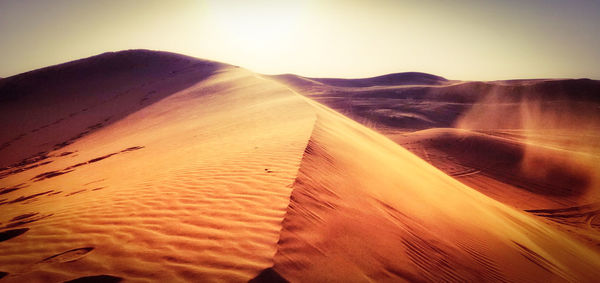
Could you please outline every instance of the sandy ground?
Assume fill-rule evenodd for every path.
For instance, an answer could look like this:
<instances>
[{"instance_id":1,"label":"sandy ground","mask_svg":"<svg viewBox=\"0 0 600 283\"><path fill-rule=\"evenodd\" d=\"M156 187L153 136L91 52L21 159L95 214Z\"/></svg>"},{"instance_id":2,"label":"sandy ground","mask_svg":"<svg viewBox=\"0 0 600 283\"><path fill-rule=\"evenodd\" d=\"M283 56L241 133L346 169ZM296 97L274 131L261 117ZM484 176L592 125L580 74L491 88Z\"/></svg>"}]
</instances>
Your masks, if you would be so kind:
<instances>
[{"instance_id":1,"label":"sandy ground","mask_svg":"<svg viewBox=\"0 0 600 283\"><path fill-rule=\"evenodd\" d=\"M322 103L383 134L457 180L509 206L529 213L585 242L592 250L600 248L600 172L597 165L600 160L600 98L600 82L586 79L552 79L475 82L452 81L426 74L403 73L358 80L358 84L348 80L334 80L284 75L272 77L310 98ZM367 84L380 81L382 77L388 80L378 84Z\"/></svg>"},{"instance_id":2,"label":"sandy ground","mask_svg":"<svg viewBox=\"0 0 600 283\"><path fill-rule=\"evenodd\" d=\"M16 190L2 194L1 221L5 232L11 229L30 229L23 234L0 244L0 270L10 274L2 280L17 282L49 281L58 282L83 276L105 274L133 281L246 281L271 265L295 174L315 120L314 112L302 98L275 84L256 77L253 73L233 67L221 67L207 78L108 125L91 132L59 150L49 152L43 162L53 162L6 176L1 180L2 186L8 188L18 185ZM151 92L160 85L138 85L131 91ZM71 127L70 123L82 123L81 118L75 117L61 122L61 127ZM177 84L181 81L176 77L167 79Z\"/></svg>"},{"instance_id":3,"label":"sandy ground","mask_svg":"<svg viewBox=\"0 0 600 283\"><path fill-rule=\"evenodd\" d=\"M144 51L132 51L106 54L0 80L1 121L0 176L0 280L8 282L59 282L77 279L107 282L183 281L204 282L282 281L303 282L343 281L516 281L520 282L563 281L592 282L599 276L600 260L594 236L595 215L575 233L565 228L575 226L548 220L547 215L575 216L596 211L596 207L581 205L593 198L587 183L560 193L543 185L544 176L520 173L516 179L499 177L513 174L508 157L500 168L490 158L523 154L523 143L534 141L529 133L526 140L513 132L459 130L467 135L470 147L452 146L465 139L453 129L408 133L408 128L386 126L388 138L287 87L279 82L237 67L173 54ZM386 76L374 80L391 84L403 80L437 88L454 86L461 83L418 74ZM343 88L380 88L366 80L356 83L333 80ZM544 143L542 152L559 150L564 143ZM464 159L430 158L435 155L446 156L462 155ZM537 187L525 190L518 184L534 182ZM563 173L566 183L581 176ZM462 179L484 175L470 184ZM495 183L500 190L481 189ZM333 83L329 78L312 84Z\"/></svg>"}]
</instances>

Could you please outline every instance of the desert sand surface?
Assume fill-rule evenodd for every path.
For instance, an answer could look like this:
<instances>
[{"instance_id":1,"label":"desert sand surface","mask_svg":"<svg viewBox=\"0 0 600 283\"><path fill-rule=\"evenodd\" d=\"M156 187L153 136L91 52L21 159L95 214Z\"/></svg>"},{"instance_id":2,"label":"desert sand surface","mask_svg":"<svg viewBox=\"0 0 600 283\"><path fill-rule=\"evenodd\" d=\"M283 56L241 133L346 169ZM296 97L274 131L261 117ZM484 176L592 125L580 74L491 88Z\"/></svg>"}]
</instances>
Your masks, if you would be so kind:
<instances>
[{"instance_id":1,"label":"desert sand surface","mask_svg":"<svg viewBox=\"0 0 600 283\"><path fill-rule=\"evenodd\" d=\"M66 281L127 282L368 282L379 281L408 282L485 281L520 282L594 282L600 274L595 195L593 131L586 139L557 135L549 141L544 136L522 131L522 120L500 131L491 121L487 128L473 125L481 101L459 91L453 96L454 102L446 101L445 88L462 89L471 84L419 73L385 76L359 81L262 76L240 67L163 52L135 50L104 54L18 75L0 80L0 226L0 282L62 282ZM523 156L544 157L543 162L556 165L559 175L536 174L514 169ZM397 107L412 99L413 112L381 107L396 98L386 96L391 89L395 93L413 93L413 97L394 103ZM526 87L545 81L502 81L494 84ZM573 81L583 84L581 99L595 98L588 92L597 82ZM463 181L469 176L482 176L480 183ZM435 89L424 97L414 89ZM556 222L549 216L565 215ZM497 187L484 189L490 181Z\"/></svg>"},{"instance_id":2,"label":"desert sand surface","mask_svg":"<svg viewBox=\"0 0 600 283\"><path fill-rule=\"evenodd\" d=\"M71 67L78 73L91 62L108 60L100 88L87 81L63 79L62 84L78 83L82 86L65 86L71 93L55 92L56 99L49 97L41 109L33 107L19 116L24 125L10 124L13 135L27 134L5 148L2 155L5 165L23 157L4 153L29 144L27 138L45 152L29 162L20 162L3 171L1 208L3 234L20 229L28 229L23 235L1 242L0 263L1 271L10 273L2 280L16 282L50 281L59 282L85 276L108 275L132 281L246 281L271 265L296 172L314 124L315 114L302 98L271 82L258 78L251 72L234 67L167 54L127 52L103 55L80 62L84 66L57 66L56 75ZM68 113L78 110L69 97L87 91L87 85L104 90L91 99L109 99L112 90L121 88L120 73L109 66L127 59L135 60L139 56L144 56L131 69L141 70L139 76L127 79L126 93L105 103L90 102L79 106L88 110L71 118ZM52 132L77 129L86 133L72 140L70 132L59 137ZM48 131L47 136L30 132L44 123L65 118L39 131ZM66 139L70 143L57 149L46 145L56 143L55 139ZM91 129L84 127L102 122L108 117L121 117ZM20 96L4 105L8 108L22 103ZM149 69L162 64L166 69Z\"/></svg>"},{"instance_id":3,"label":"desert sand surface","mask_svg":"<svg viewBox=\"0 0 600 283\"><path fill-rule=\"evenodd\" d=\"M281 75L272 77L301 93L332 108L381 133L457 180L507 205L539 217L551 225L575 236L597 250L600 246L600 171L597 165L600 161L600 82L587 79L550 79L494 81L486 82L452 81L440 78L428 85L414 83L414 78L407 79L401 74L394 74L395 82L369 85L363 82L376 78L358 79L366 86L331 84L324 83L321 79L300 77L295 75ZM432 75L422 74L424 80ZM406 73L413 77L420 73Z\"/></svg>"}]
</instances>

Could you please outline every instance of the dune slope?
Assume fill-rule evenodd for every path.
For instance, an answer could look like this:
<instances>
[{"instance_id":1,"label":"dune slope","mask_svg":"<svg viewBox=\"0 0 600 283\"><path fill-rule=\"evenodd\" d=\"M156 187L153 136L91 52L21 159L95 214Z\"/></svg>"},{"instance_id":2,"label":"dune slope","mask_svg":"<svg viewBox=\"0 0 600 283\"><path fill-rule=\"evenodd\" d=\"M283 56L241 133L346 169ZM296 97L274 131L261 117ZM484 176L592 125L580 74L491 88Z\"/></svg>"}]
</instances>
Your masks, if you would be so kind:
<instances>
[{"instance_id":1,"label":"dune slope","mask_svg":"<svg viewBox=\"0 0 600 283\"><path fill-rule=\"evenodd\" d=\"M522 134L528 131L503 130L469 131L471 130L445 128L447 129L430 129L407 134L390 136L393 140L452 177L502 203L535 215L564 231L580 238L592 248L598 250L600 239L600 197L598 189L599 183L596 166L600 160L599 156L592 154L583 147L577 147L563 141L572 139L585 143L585 136L580 132L558 130L550 131L539 140ZM572 151L581 148L585 151ZM563 148L565 144L570 146Z\"/></svg>"},{"instance_id":2,"label":"dune slope","mask_svg":"<svg viewBox=\"0 0 600 283\"><path fill-rule=\"evenodd\" d=\"M104 54L41 69L6 78L0 81L0 129L0 168L26 164L33 160L46 159L49 151L56 151L71 143L78 138L121 119L176 92L188 88L227 65L171 53L142 50L130 50Z\"/></svg>"},{"instance_id":3,"label":"dune slope","mask_svg":"<svg viewBox=\"0 0 600 283\"><path fill-rule=\"evenodd\" d=\"M291 75L272 76L308 97L326 105L383 134L452 177L502 203L527 212L580 239L594 249L600 248L600 172L598 168L600 141L600 99L600 81L585 79L547 79L474 82L464 81L448 81L438 84L409 84L398 81L388 85L378 84L375 78L357 79L355 84L348 80L342 85L322 80ZM370 82L370 86L361 86L365 81Z\"/></svg>"},{"instance_id":4,"label":"dune slope","mask_svg":"<svg viewBox=\"0 0 600 283\"><path fill-rule=\"evenodd\" d=\"M384 137L324 107L316 106L318 118L303 158L284 222L273 269L285 279L296 282L351 281L468 281L504 281L537 282L549 280L592 281L598 274L600 257L585 246L528 215L513 209L483 195L451 178Z\"/></svg>"},{"instance_id":5,"label":"dune slope","mask_svg":"<svg viewBox=\"0 0 600 283\"><path fill-rule=\"evenodd\" d=\"M0 271L8 273L2 280L9 282L58 282L89 276L122 278L132 282L149 280L165 282L188 281L247 281L272 264L282 220L289 202L291 187L314 123L314 111L303 99L277 84L259 78L249 71L227 66L212 71L209 77L198 75L208 72L200 65L189 71L197 82L189 86L176 77L168 76L159 83L165 88L183 88L158 101L77 139L58 150L48 152L48 158L34 163L37 167L11 174L0 180L0 216L2 240L0 244ZM131 103L124 106L137 107L138 99L128 98L119 103ZM143 93L149 91L140 86L129 93ZM74 122L66 119L59 127Z\"/></svg>"},{"instance_id":6,"label":"dune slope","mask_svg":"<svg viewBox=\"0 0 600 283\"><path fill-rule=\"evenodd\" d=\"M533 144L475 131L448 128L444 129L437 128L420 131L394 138L398 143L416 153L435 166L446 172L455 171L450 174L457 178L461 178L476 175L483 175L532 193L512 196L509 192L490 191L488 193L500 198L500 202L524 209L538 208L550 205L555 206L567 206L574 205L580 202L597 202L599 196L595 190L591 190L593 186L593 169L586 166L581 162L569 158L569 154L577 154L562 149ZM529 167L535 166L540 172L542 168L546 171L536 174L527 168L526 163L533 163Z\"/></svg>"}]
</instances>

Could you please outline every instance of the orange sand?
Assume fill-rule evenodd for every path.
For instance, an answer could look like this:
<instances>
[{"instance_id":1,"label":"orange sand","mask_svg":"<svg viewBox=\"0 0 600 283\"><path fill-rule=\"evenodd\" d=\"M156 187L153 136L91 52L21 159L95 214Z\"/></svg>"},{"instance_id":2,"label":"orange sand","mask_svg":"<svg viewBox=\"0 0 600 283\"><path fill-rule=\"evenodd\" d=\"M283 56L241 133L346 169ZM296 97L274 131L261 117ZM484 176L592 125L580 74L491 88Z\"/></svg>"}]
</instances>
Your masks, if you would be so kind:
<instances>
[{"instance_id":1,"label":"orange sand","mask_svg":"<svg viewBox=\"0 0 600 283\"><path fill-rule=\"evenodd\" d=\"M3 124L0 166L9 166L0 172L0 271L5 282L59 282L87 276L105 275L104 279L123 279L128 282L155 281L235 282L277 277L295 282L350 281L592 281L600 275L600 255L581 240L540 219L487 196L439 170L387 138L271 80L240 68L171 54L142 51L130 51L87 59L19 77L23 83L6 87L10 77L0 81L3 121L23 121ZM130 62L117 71L107 68L117 62ZM10 90L19 90L21 97L5 99ZM49 87L29 90L21 85L39 86L48 83ZM68 79L81 72L90 72L85 76Z\"/></svg>"}]
</instances>

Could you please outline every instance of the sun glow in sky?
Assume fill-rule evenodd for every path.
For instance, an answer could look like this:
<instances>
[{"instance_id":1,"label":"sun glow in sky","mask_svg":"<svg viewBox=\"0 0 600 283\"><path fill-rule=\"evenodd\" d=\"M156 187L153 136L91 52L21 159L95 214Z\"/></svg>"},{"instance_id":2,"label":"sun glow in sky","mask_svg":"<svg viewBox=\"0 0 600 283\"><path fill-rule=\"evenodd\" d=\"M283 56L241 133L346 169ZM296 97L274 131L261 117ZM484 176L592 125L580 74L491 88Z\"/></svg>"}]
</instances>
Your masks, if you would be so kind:
<instances>
[{"instance_id":1,"label":"sun glow in sky","mask_svg":"<svg viewBox=\"0 0 600 283\"><path fill-rule=\"evenodd\" d=\"M431 73L452 79L487 80L516 78L585 77L600 79L600 2L547 0L519 1L395 1L388 0L290 1L153 1L111 0L89 1L63 0L50 1L36 0L1 0L0 6L0 78L26 71L110 51L139 48L169 51L242 66L257 72L270 74L289 73L315 77L365 77L395 72L418 71Z\"/></svg>"}]
</instances>

